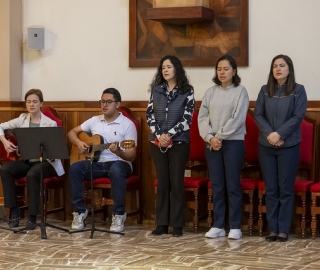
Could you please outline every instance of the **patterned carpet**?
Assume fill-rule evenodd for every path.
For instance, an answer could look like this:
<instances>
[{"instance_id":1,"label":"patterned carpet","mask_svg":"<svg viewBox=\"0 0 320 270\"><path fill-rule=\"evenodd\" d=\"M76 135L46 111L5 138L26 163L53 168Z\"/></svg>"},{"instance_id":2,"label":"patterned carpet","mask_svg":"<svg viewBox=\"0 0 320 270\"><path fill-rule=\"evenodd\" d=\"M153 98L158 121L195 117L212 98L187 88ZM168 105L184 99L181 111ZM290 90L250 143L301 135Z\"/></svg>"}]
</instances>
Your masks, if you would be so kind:
<instances>
[{"instance_id":1,"label":"patterned carpet","mask_svg":"<svg viewBox=\"0 0 320 270\"><path fill-rule=\"evenodd\" d=\"M248 237L245 231L242 240L229 240L225 237L216 239L204 239L205 228L195 234L190 227L185 229L183 237L174 237L170 234L156 237L150 234L154 226L134 225L126 225L124 236L95 231L91 240L90 231L73 234L66 233L50 227L46 227L47 239L41 239L40 228L23 234L0 229L1 246L0 251L0 269L22 269L26 270L33 269L113 269L151 269L155 270L170 269L225 269L229 270L248 269L288 269L292 270L305 269L320 269L320 236L314 241L309 238L302 239L298 236L290 236L289 241L285 243L276 242L270 243L266 242L263 237L255 236ZM52 220L51 222L68 229L71 222L56 223ZM7 226L3 221L0 226ZM103 229L109 228L96 226ZM26 221L22 220L21 225Z\"/></svg>"}]
</instances>

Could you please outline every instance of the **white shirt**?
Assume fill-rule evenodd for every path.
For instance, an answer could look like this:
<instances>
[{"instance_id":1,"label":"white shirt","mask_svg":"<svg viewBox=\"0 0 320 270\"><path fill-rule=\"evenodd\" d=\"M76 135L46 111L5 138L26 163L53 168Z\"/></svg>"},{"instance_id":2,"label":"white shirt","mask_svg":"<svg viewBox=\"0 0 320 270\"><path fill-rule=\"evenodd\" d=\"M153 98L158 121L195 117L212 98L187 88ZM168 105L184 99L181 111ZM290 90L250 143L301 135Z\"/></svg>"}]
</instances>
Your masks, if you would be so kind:
<instances>
[{"instance_id":1,"label":"white shirt","mask_svg":"<svg viewBox=\"0 0 320 270\"><path fill-rule=\"evenodd\" d=\"M120 112L120 114L117 119L110 123L105 120L104 115L95 116L89 119L81 124L81 128L84 132L89 133L93 135L97 134L103 137L105 143L120 142L124 140L134 140L137 146L137 131L134 123L130 119L126 117ZM99 158L98 162L102 162L122 160L130 164L131 166L131 162L122 159L118 156L107 149L102 151Z\"/></svg>"}]
</instances>

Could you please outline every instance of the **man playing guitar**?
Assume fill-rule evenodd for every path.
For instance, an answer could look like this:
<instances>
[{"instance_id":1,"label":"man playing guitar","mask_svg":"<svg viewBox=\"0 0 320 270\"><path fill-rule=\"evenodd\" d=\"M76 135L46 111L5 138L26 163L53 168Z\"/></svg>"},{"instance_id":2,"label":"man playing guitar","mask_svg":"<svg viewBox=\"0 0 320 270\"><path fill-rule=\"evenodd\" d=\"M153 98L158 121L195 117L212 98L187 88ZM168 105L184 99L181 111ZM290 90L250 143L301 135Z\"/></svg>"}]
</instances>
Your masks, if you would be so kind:
<instances>
[{"instance_id":1,"label":"man playing guitar","mask_svg":"<svg viewBox=\"0 0 320 270\"><path fill-rule=\"evenodd\" d=\"M103 150L98 157L92 164L93 179L104 177L109 177L111 182L111 192L114 203L113 210L113 216L110 231L121 232L124 230L124 222L126 219L125 204L126 178L130 176L132 172L132 166L131 162L135 159L136 153L136 145L130 149L123 149L115 142L120 142L128 140L133 140L135 145L137 144L137 131L133 122L118 111L121 101L121 96L118 90L114 88L108 88L103 91L100 102L102 115L92 117L68 132L68 138L78 149L79 156L87 153L90 147L89 143L81 140L81 136L82 132L88 133L94 136L98 134L103 140L102 144L108 144L107 149ZM91 179L91 171L87 161L81 160L71 164L69 171L69 179L72 205L74 209L72 227L73 230L80 230L84 228L84 221L88 213L83 198L84 190L83 179Z\"/></svg>"}]
</instances>

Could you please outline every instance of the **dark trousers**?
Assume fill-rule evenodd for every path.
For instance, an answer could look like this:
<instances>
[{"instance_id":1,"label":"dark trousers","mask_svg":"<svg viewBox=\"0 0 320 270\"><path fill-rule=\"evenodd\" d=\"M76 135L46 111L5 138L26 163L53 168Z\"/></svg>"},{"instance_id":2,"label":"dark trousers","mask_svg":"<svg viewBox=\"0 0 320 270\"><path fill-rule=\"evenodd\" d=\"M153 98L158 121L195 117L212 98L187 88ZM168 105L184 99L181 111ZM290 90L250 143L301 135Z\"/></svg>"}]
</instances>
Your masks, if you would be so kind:
<instances>
[{"instance_id":1,"label":"dark trousers","mask_svg":"<svg viewBox=\"0 0 320 270\"><path fill-rule=\"evenodd\" d=\"M1 177L3 189L5 207L10 208L18 206L16 199L16 192L15 179L19 179L25 177L27 178L27 193L29 209L29 215L36 215L39 213L40 193L40 185L41 163L26 163L19 161L13 161L3 165L1 169ZM42 163L43 169L43 178L57 176L56 172L53 166L49 162L45 161Z\"/></svg>"},{"instance_id":2,"label":"dark trousers","mask_svg":"<svg viewBox=\"0 0 320 270\"><path fill-rule=\"evenodd\" d=\"M156 203L156 221L158 225L177 227L183 227L185 222L184 212L185 204L184 179L184 173L191 146L187 143L179 144L175 144L164 153L161 152L158 146L157 146L150 142L150 150L156 169L158 183Z\"/></svg>"},{"instance_id":3,"label":"dark trousers","mask_svg":"<svg viewBox=\"0 0 320 270\"><path fill-rule=\"evenodd\" d=\"M127 162L121 161L111 161L109 162L93 162L92 167L93 179L101 178L106 177L110 178L111 186L111 195L114 202L113 208L113 213L119 215L123 215L125 212L126 177L127 178L132 174L131 166ZM90 169L91 161L79 161L72 164L69 169L69 183L71 195L71 202L74 210L80 213L84 213L86 209L86 206L84 202L84 186L83 184L84 180L91 180L91 167Z\"/></svg>"},{"instance_id":4,"label":"dark trousers","mask_svg":"<svg viewBox=\"0 0 320 270\"><path fill-rule=\"evenodd\" d=\"M294 207L294 184L300 160L300 144L291 147L283 148L279 148L267 147L260 144L259 147L259 160L265 184L266 215L270 233L271 232L278 233L284 233L288 234L292 223Z\"/></svg>"},{"instance_id":5,"label":"dark trousers","mask_svg":"<svg viewBox=\"0 0 320 270\"><path fill-rule=\"evenodd\" d=\"M240 180L241 170L243 165L245 153L244 140L223 140L221 149L219 151L211 150L206 146L206 156L208 165L210 181L213 191L214 222L212 227L221 228L225 228L225 216L227 204L227 199L229 204L229 223L230 229L241 229L242 205L242 192Z\"/></svg>"}]
</instances>

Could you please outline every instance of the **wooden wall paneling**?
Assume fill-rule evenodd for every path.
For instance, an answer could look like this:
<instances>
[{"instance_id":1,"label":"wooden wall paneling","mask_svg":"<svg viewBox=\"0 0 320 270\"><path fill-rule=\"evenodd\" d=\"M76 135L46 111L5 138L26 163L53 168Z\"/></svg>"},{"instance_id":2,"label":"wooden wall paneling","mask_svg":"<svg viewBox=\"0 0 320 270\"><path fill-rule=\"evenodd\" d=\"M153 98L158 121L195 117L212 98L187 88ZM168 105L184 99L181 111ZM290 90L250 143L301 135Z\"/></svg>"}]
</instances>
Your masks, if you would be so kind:
<instances>
[{"instance_id":1,"label":"wooden wall paneling","mask_svg":"<svg viewBox=\"0 0 320 270\"><path fill-rule=\"evenodd\" d=\"M91 101L44 101L45 105L49 105L59 110L60 113L60 108L68 109L73 108L82 108L86 107L86 104ZM90 106L93 107L95 106Z\"/></svg>"},{"instance_id":2,"label":"wooden wall paneling","mask_svg":"<svg viewBox=\"0 0 320 270\"><path fill-rule=\"evenodd\" d=\"M14 114L14 112L10 111L3 111L2 113L1 111L0 118L0 123L5 122L11 119L12 119L12 117Z\"/></svg>"}]
</instances>

